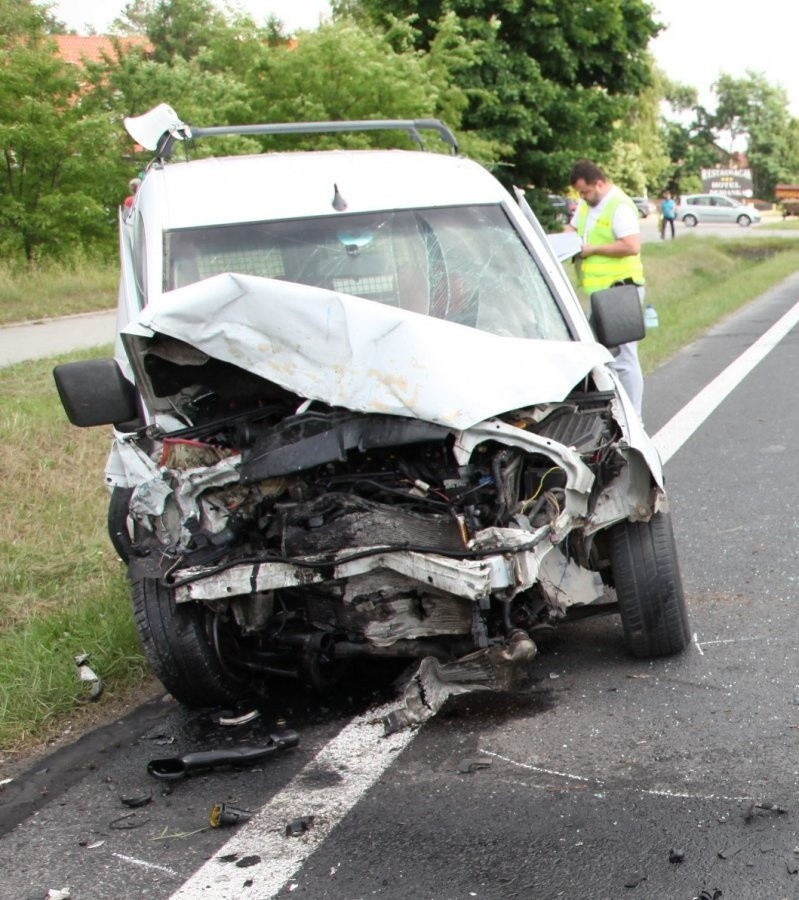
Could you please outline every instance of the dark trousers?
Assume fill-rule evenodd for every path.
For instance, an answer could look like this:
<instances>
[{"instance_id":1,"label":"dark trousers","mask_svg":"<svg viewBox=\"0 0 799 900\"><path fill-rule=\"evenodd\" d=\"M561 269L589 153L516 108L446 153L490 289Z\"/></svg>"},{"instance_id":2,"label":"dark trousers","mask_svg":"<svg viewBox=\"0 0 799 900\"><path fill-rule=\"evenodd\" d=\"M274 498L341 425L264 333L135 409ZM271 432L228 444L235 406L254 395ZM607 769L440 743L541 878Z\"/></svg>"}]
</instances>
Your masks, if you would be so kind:
<instances>
[{"instance_id":1,"label":"dark trousers","mask_svg":"<svg viewBox=\"0 0 799 900\"><path fill-rule=\"evenodd\" d=\"M671 228L671 237L674 238L675 236L675 220L672 218L669 219L665 217L661 219L661 228L660 235L662 239L664 239L667 225Z\"/></svg>"}]
</instances>

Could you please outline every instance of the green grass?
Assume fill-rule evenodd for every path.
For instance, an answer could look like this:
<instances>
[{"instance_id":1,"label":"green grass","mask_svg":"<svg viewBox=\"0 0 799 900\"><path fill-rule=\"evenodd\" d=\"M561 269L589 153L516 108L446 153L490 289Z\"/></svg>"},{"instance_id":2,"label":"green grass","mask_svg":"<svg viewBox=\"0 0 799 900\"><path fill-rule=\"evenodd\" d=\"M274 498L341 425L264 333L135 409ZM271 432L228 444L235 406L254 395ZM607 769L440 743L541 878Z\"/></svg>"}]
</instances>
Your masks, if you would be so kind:
<instances>
[{"instance_id":1,"label":"green grass","mask_svg":"<svg viewBox=\"0 0 799 900\"><path fill-rule=\"evenodd\" d=\"M3 501L0 507L0 752L6 753L38 743L70 715L73 719L85 704L87 688L79 682L73 656L89 652L91 665L107 686L104 703L142 683L149 674L134 629L123 566L114 553L106 535L107 495L102 476L110 439L106 429L77 429L68 423L56 394L51 372L53 364L69 357L0 368L0 480L3 485Z\"/></svg>"},{"instance_id":2,"label":"green grass","mask_svg":"<svg viewBox=\"0 0 799 900\"><path fill-rule=\"evenodd\" d=\"M650 331L638 347L644 372L651 371L683 347L703 334L708 328L799 269L799 239L783 238L738 238L732 240L694 237L644 245L643 256L646 279L646 301L657 308L660 326Z\"/></svg>"},{"instance_id":3,"label":"green grass","mask_svg":"<svg viewBox=\"0 0 799 900\"><path fill-rule=\"evenodd\" d=\"M30 269L0 263L0 325L76 313L111 309L116 306L118 277L118 266L117 262L101 264L87 260L77 259L71 262L44 263Z\"/></svg>"},{"instance_id":4,"label":"green grass","mask_svg":"<svg viewBox=\"0 0 799 900\"><path fill-rule=\"evenodd\" d=\"M108 429L77 429L67 422L56 393L51 373L53 364L82 354L0 368L0 478L4 487L0 507L0 754L28 751L71 722L75 731L90 723L98 708L124 700L150 677L136 637L124 571L106 536L107 494L102 475L110 441ZM645 244L643 253L647 282L647 300L657 307L661 327L650 332L640 346L642 364L648 372L731 313L799 269L799 239L738 237L726 240L693 236ZM111 271L67 270L25 276L5 289L4 296L22 296L36 284L43 287L38 315L54 315L114 305L99 286L112 281ZM73 656L89 652L91 665L107 686L97 705L86 702L87 687L78 681ZM82 303L80 284L95 285ZM6 271L0 282L15 280Z\"/></svg>"},{"instance_id":5,"label":"green grass","mask_svg":"<svg viewBox=\"0 0 799 900\"><path fill-rule=\"evenodd\" d=\"M799 230L799 219L789 217L784 219L780 216L779 218L765 221L758 226L758 230Z\"/></svg>"}]
</instances>

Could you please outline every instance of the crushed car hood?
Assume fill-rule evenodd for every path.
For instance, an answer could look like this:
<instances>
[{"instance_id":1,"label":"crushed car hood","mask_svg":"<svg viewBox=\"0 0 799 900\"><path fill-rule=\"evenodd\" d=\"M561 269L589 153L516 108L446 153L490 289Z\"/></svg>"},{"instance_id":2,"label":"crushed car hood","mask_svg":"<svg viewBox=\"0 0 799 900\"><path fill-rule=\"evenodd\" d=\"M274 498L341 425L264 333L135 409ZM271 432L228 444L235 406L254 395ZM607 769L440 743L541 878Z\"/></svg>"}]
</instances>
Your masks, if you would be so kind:
<instances>
[{"instance_id":1,"label":"crushed car hood","mask_svg":"<svg viewBox=\"0 0 799 900\"><path fill-rule=\"evenodd\" d=\"M150 304L123 331L127 352L140 377L147 378L138 358L155 332L188 344L210 357L229 363L309 399L352 410L409 417L462 429L509 410L562 400L594 367L613 359L602 345L586 342L540 341L493 335L473 328L403 310L347 294L265 278L227 273L172 291Z\"/></svg>"}]
</instances>

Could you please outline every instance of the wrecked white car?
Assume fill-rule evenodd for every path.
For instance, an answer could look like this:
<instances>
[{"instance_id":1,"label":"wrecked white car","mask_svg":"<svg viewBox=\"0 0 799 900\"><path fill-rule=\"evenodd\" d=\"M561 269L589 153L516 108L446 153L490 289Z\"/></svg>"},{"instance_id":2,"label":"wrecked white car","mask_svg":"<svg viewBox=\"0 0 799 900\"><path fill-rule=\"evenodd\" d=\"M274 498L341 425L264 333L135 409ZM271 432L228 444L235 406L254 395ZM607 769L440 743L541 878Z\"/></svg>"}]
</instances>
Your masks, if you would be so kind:
<instances>
[{"instance_id":1,"label":"wrecked white car","mask_svg":"<svg viewBox=\"0 0 799 900\"><path fill-rule=\"evenodd\" d=\"M419 661L393 725L422 721L453 691L511 687L536 654L536 637L563 621L595 612L619 612L627 647L639 658L682 651L690 636L659 458L609 365L609 347L642 336L640 304L621 288L596 298L591 328L552 248L521 196L514 198L482 167L459 156L452 134L436 120L189 128L165 105L127 123L136 140L156 151L129 214L120 218L121 273L116 358L60 365L53 373L67 414L76 426L114 425L113 446L106 469L111 540L128 567L137 628L155 672L177 699L194 706L230 703L290 675L326 690L352 661L385 655ZM452 154L405 150L290 152L189 159L194 142L217 135L368 129L402 129L415 137L431 128L450 146Z\"/></svg>"}]
</instances>

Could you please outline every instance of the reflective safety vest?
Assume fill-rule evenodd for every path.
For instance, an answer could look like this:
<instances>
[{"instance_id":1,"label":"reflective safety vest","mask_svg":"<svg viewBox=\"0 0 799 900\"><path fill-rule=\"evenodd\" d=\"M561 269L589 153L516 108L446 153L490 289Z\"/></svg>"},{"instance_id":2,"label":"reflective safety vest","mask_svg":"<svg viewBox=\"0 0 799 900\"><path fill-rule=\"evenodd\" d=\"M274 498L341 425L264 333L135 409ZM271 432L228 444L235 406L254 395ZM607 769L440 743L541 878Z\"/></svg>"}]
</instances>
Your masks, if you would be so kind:
<instances>
[{"instance_id":1,"label":"reflective safety vest","mask_svg":"<svg viewBox=\"0 0 799 900\"><path fill-rule=\"evenodd\" d=\"M595 291L610 287L615 281L624 281L629 279L641 286L644 282L643 267L640 254L623 257L611 257L599 255L591 255L580 260L580 282L583 289L589 295ZM576 223L577 231L584 243L591 245L600 245L612 243L617 240L612 229L613 215L620 204L627 203L638 217L638 212L630 198L620 191L615 191L604 206L588 234L584 234L589 208L585 201L581 201L577 213Z\"/></svg>"}]
</instances>

